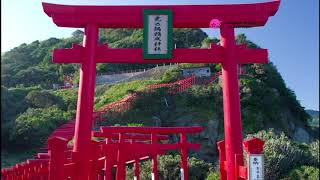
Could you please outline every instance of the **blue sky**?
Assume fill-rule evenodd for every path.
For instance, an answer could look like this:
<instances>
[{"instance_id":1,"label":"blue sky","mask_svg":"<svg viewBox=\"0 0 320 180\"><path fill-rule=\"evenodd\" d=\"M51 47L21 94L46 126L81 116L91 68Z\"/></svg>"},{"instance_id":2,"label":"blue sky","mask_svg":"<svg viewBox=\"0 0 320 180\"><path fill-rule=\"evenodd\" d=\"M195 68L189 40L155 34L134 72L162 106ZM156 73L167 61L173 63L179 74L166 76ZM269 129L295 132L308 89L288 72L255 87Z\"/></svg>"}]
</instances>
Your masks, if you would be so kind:
<instances>
[{"instance_id":1,"label":"blue sky","mask_svg":"<svg viewBox=\"0 0 320 180\"><path fill-rule=\"evenodd\" d=\"M264 27L245 29L237 29L236 34L241 33L245 33L248 39L254 42L260 46L269 50L269 58L277 67L289 88L295 91L298 99L306 109L310 109L319 110L319 10L319 0L282 0L278 13L269 19L268 23ZM61 28L54 25L51 19L46 16L42 10L41 4L41 0L1 0L1 52L4 52L23 43L30 43L36 40L44 40L53 37L61 38L70 36L75 29L71 28ZM201 1L191 0L159 0L157 1L143 0L113 0L46 0L45 2L64 4L81 4L104 5L126 5L148 4L152 5L161 4L219 4L242 3L265 2L261 0L205 0ZM218 30L204 29L211 37L219 37Z\"/></svg>"}]
</instances>

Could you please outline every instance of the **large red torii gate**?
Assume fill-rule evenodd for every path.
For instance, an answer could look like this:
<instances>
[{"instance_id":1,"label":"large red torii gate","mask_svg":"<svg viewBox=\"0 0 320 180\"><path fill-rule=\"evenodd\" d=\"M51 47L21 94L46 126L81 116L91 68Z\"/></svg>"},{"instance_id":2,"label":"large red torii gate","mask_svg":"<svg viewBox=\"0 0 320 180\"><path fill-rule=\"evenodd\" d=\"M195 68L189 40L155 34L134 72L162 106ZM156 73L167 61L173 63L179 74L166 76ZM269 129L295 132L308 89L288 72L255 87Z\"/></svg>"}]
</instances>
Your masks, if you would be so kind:
<instances>
[{"instance_id":1,"label":"large red torii gate","mask_svg":"<svg viewBox=\"0 0 320 180\"><path fill-rule=\"evenodd\" d=\"M237 154L237 165L243 164L242 149L242 133L237 68L237 64L252 63L266 63L268 59L267 49L249 49L243 46L235 46L234 28L264 26L270 16L276 15L281 0L274 0L269 2L252 4L212 5L174 5L152 6L82 6L60 5L43 3L43 7L46 14L51 17L56 25L62 27L85 28L85 34L83 42L83 46L79 45L75 45L70 49L55 49L53 52L53 62L58 63L81 63L79 91L78 96L74 145L73 151L79 156L78 179L87 179L88 175L89 148L91 135L94 89L95 83L96 63L162 63L166 62L175 63L222 63L224 120L227 178L231 180L237 179L236 174L235 157ZM143 9L171 9L173 14L172 19L173 28L209 28L210 21L217 18L221 23L220 27L221 37L221 45L214 45L207 49L192 49L182 48L173 50L171 59L143 59L143 50L140 48L109 48L105 45L98 46L98 28L143 28Z\"/></svg>"}]
</instances>

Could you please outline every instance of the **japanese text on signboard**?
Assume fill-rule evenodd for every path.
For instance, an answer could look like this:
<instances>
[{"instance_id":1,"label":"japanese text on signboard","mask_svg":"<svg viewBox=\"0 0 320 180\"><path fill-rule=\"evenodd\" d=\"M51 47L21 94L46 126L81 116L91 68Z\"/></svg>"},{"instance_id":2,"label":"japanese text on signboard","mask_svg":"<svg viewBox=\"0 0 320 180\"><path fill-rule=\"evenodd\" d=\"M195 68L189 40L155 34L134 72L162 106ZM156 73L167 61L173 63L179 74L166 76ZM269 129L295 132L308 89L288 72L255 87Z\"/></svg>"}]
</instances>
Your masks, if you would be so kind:
<instances>
[{"instance_id":1,"label":"japanese text on signboard","mask_svg":"<svg viewBox=\"0 0 320 180\"><path fill-rule=\"evenodd\" d=\"M167 40L168 16L166 15L150 15L149 18L149 23L148 42L148 53L151 54L166 54L167 52L167 48L168 44Z\"/></svg>"},{"instance_id":2,"label":"japanese text on signboard","mask_svg":"<svg viewBox=\"0 0 320 180\"><path fill-rule=\"evenodd\" d=\"M252 154L250 155L249 156L249 180L264 180L264 175L263 170L264 172L263 161L263 156L260 154L255 154L257 155Z\"/></svg>"},{"instance_id":3,"label":"japanese text on signboard","mask_svg":"<svg viewBox=\"0 0 320 180\"><path fill-rule=\"evenodd\" d=\"M172 10L168 9L145 9L143 18L144 22L143 33L144 38L143 45L143 55L144 59L170 59L172 56L172 51L173 47L172 46L173 40L172 36L173 32L172 27Z\"/></svg>"}]
</instances>

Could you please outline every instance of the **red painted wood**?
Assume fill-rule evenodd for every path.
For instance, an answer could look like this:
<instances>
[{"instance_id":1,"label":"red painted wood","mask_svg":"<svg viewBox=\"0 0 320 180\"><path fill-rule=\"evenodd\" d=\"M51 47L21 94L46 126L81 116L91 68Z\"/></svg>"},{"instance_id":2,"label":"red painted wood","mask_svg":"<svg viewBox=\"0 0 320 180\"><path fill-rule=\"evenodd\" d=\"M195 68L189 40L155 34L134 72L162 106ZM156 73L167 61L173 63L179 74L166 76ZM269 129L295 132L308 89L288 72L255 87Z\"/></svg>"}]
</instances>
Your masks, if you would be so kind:
<instances>
[{"instance_id":1,"label":"red painted wood","mask_svg":"<svg viewBox=\"0 0 320 180\"><path fill-rule=\"evenodd\" d=\"M54 137L56 138L49 139L48 143L49 145L49 151L48 151L50 159L49 162L49 180L65 179L64 172L65 154L64 150L65 151L67 144L67 140L66 140L62 138Z\"/></svg>"},{"instance_id":2,"label":"red painted wood","mask_svg":"<svg viewBox=\"0 0 320 180\"><path fill-rule=\"evenodd\" d=\"M198 133L202 131L204 129L201 127L177 127L129 127L119 126L115 126L113 127L102 127L100 128L103 133L105 132L110 133L134 133L149 134L153 133L162 134L170 134L189 133Z\"/></svg>"},{"instance_id":3,"label":"red painted wood","mask_svg":"<svg viewBox=\"0 0 320 180\"><path fill-rule=\"evenodd\" d=\"M186 134L184 133L180 133L180 140L181 146L182 146L180 151L181 155L181 170L184 172L180 172L184 174L183 175L184 179L182 180L188 180L188 163L187 158L188 154L187 153L187 149L186 144L187 146L187 141ZM181 175L182 177L182 174Z\"/></svg>"},{"instance_id":4,"label":"red painted wood","mask_svg":"<svg viewBox=\"0 0 320 180\"><path fill-rule=\"evenodd\" d=\"M157 162L156 158L158 154L162 154L167 151L171 150L184 149L185 151L189 149L196 149L200 148L200 144L191 144L184 140L180 143L174 144L157 144L158 139L153 137L162 137L158 135L160 134L151 133L151 144L147 143L141 143L134 140L129 143L125 143L125 133L121 133L121 129L118 133L118 136L120 132L120 140L121 141L115 142L109 141L110 139L107 140L108 144L103 144L103 151L108 161L105 162L109 164L108 167L111 167L116 165L117 169L117 179L123 179L125 172L125 164L132 163L136 163L137 166L137 161L146 158L151 157L153 160L153 172L155 175L155 179L157 179ZM131 134L130 134L132 138L136 134ZM93 134L97 134L100 136L104 133L100 134L96 133ZM138 170L135 170L136 174L138 174ZM106 167L109 171L111 169ZM146 128L150 128L152 127L144 127ZM187 126L186 129L190 129ZM137 135L142 135L138 133ZM147 137L150 138L150 136Z\"/></svg>"},{"instance_id":5,"label":"red painted wood","mask_svg":"<svg viewBox=\"0 0 320 180\"><path fill-rule=\"evenodd\" d=\"M125 156L127 155L124 151L127 149L125 148L124 148L122 144L123 144L125 139L123 137L123 133L120 133L119 136L119 145L117 157L117 163L116 176L116 180L125 180L126 175L125 160Z\"/></svg>"},{"instance_id":6,"label":"red painted wood","mask_svg":"<svg viewBox=\"0 0 320 180\"><path fill-rule=\"evenodd\" d=\"M226 158L225 151L225 141L223 140L218 142L217 143L219 154L219 166L220 176L220 180L227 180L227 175L225 169L225 164L224 166Z\"/></svg>"},{"instance_id":7,"label":"red painted wood","mask_svg":"<svg viewBox=\"0 0 320 180\"><path fill-rule=\"evenodd\" d=\"M85 34L83 42L83 46L85 47L87 52L86 55L87 60L81 63L80 74L80 78L78 96L77 108L75 129L74 142L74 147L73 151L78 153L79 159L79 163L77 169L76 180L87 180L88 176L89 163L90 146L91 140L92 118L93 108L93 104L95 81L96 68L95 57L95 50L97 45L98 35L98 28L92 24L88 24L85 29Z\"/></svg>"},{"instance_id":8,"label":"red painted wood","mask_svg":"<svg viewBox=\"0 0 320 180\"><path fill-rule=\"evenodd\" d=\"M145 134L125 134L122 136L126 139L137 140L151 140L151 135ZM117 133L96 132L92 132L93 136L98 137L111 138L116 139L120 138L119 137ZM157 139L160 140L169 140L169 137L166 135L157 135Z\"/></svg>"},{"instance_id":9,"label":"red painted wood","mask_svg":"<svg viewBox=\"0 0 320 180\"><path fill-rule=\"evenodd\" d=\"M159 179L158 174L158 154L153 154L153 152L151 156L152 162L152 172L151 176L153 176L152 179L153 180L157 180ZM152 132L151 135L151 144L154 148L158 143L158 141L157 136L155 132Z\"/></svg>"},{"instance_id":10,"label":"red painted wood","mask_svg":"<svg viewBox=\"0 0 320 180\"><path fill-rule=\"evenodd\" d=\"M269 2L250 4L240 4L218 5L173 5L151 6L83 6L61 5L45 3L42 3L44 11L47 15L51 17L56 25L62 27L74 27L81 28L86 27L87 24L94 23L103 28L143 28L143 9L171 9L173 13L173 27L178 28L209 28L209 24L212 19L217 19L225 23L231 24L236 27L249 27L264 26L269 17L274 15L278 9L281 0L274 0Z\"/></svg>"},{"instance_id":11,"label":"red painted wood","mask_svg":"<svg viewBox=\"0 0 320 180\"><path fill-rule=\"evenodd\" d=\"M262 154L263 151L264 141L258 138L252 137L254 138L251 138L243 142L244 148L248 154Z\"/></svg>"},{"instance_id":12,"label":"red painted wood","mask_svg":"<svg viewBox=\"0 0 320 180\"><path fill-rule=\"evenodd\" d=\"M139 163L139 159L135 159L134 164L134 175L136 179L136 180L140 180L140 172Z\"/></svg>"},{"instance_id":13,"label":"red painted wood","mask_svg":"<svg viewBox=\"0 0 320 180\"><path fill-rule=\"evenodd\" d=\"M90 135L92 123L93 92L95 83L95 63L150 63L175 62L198 63L202 62L207 63L222 63L223 88L224 106L225 144L226 158L225 165L227 172L227 179L236 179L235 174L235 154L239 154L237 161L238 165L243 162L242 155L242 140L241 119L238 89L237 64L248 63L260 63L267 62L267 50L260 49L254 50L235 46L234 37L234 27L250 27L261 26L265 24L269 17L275 14L280 4L280 0L276 0L270 2L253 4L227 5L151 6L72 6L58 5L43 3L44 10L53 20L58 26L71 27L81 27L85 28L85 37L83 46L76 45L71 49L60 49L54 50L53 57L53 62L64 63L81 63L79 94L78 98L75 135L75 142L73 153L77 155L77 175L76 179L88 179L90 145ZM174 49L172 60L146 60L142 59L142 49L110 49L105 46L97 47L97 34L99 27L118 28L141 28L143 24L142 11L147 8L154 9L170 8L173 12L173 27L178 28L182 28L187 27L192 28L209 27L210 22L213 18L221 21L221 46L212 46L211 49ZM151 133L192 133L201 131L200 129L186 130L181 128L173 132L173 129L142 128L122 127L116 127L119 129L118 133L137 132L146 134ZM124 179L125 175L125 157L129 156L128 148L124 149L119 148L117 160L117 179ZM128 104L129 100L115 103L119 106L114 106L116 111L121 111L124 109L129 108ZM184 82L178 86L177 92L183 91L190 86L190 82ZM159 146L158 144L152 144L154 148L175 148L175 144L167 144ZM57 131L54 135L61 135L65 136L69 135L67 131ZM120 146L126 146L123 138L119 138ZM114 128L104 128L105 131L113 133ZM133 148L139 144L132 144Z\"/></svg>"},{"instance_id":14,"label":"red painted wood","mask_svg":"<svg viewBox=\"0 0 320 180\"><path fill-rule=\"evenodd\" d=\"M108 48L104 46L98 48L95 63L138 63L142 64L149 63L162 63L166 62L175 63L222 63L224 58L223 51L223 47L216 45L211 47L211 49L191 49L183 48L173 49L173 55L171 59L143 59L143 54L141 48ZM54 49L52 59L54 63L81 63L86 61L85 50L84 48L78 45L73 45L73 48L58 49ZM253 63L265 63L268 61L267 50L265 49L255 49L243 48L243 46L237 46L236 52L236 62L240 64Z\"/></svg>"},{"instance_id":15,"label":"red painted wood","mask_svg":"<svg viewBox=\"0 0 320 180\"><path fill-rule=\"evenodd\" d=\"M239 93L238 80L236 56L236 49L234 33L234 27L227 25L223 25L220 27L221 37L221 43L225 50L225 58L222 64L222 73L223 83L222 81L223 89L223 98L224 120L225 142L225 146L227 166L227 180L236 180L235 171L235 154L239 154L242 155L242 127L241 123L240 100ZM239 157L239 161L243 161L243 158Z\"/></svg>"}]
</instances>

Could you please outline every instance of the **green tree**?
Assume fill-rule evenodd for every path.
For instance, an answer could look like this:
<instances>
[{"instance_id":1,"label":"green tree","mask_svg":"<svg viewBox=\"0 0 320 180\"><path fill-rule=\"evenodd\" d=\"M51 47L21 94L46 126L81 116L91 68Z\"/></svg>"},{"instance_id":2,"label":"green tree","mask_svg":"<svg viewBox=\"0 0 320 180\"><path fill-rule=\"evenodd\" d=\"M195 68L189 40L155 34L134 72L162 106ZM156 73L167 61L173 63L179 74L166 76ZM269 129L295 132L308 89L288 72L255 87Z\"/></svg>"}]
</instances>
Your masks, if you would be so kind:
<instances>
[{"instance_id":1,"label":"green tree","mask_svg":"<svg viewBox=\"0 0 320 180\"><path fill-rule=\"evenodd\" d=\"M63 108L64 104L63 105L63 100L59 97L52 94L47 91L41 90L43 91L39 91L35 90L30 92L29 92L27 96L24 98L26 98L26 102L30 104L30 107L35 108L48 108L51 106L56 105L61 108Z\"/></svg>"},{"instance_id":2,"label":"green tree","mask_svg":"<svg viewBox=\"0 0 320 180\"><path fill-rule=\"evenodd\" d=\"M11 143L15 144L15 146L26 147L32 147L41 145L47 139L51 132L55 129L60 125L66 122L71 118L71 114L61 110L55 106L50 107L45 109L39 108L36 109L30 108L24 113L17 118L15 122L15 127L13 133L11 137Z\"/></svg>"},{"instance_id":3,"label":"green tree","mask_svg":"<svg viewBox=\"0 0 320 180\"><path fill-rule=\"evenodd\" d=\"M79 38L83 38L84 34L84 32L80 30L77 30L72 33L72 37Z\"/></svg>"}]
</instances>

